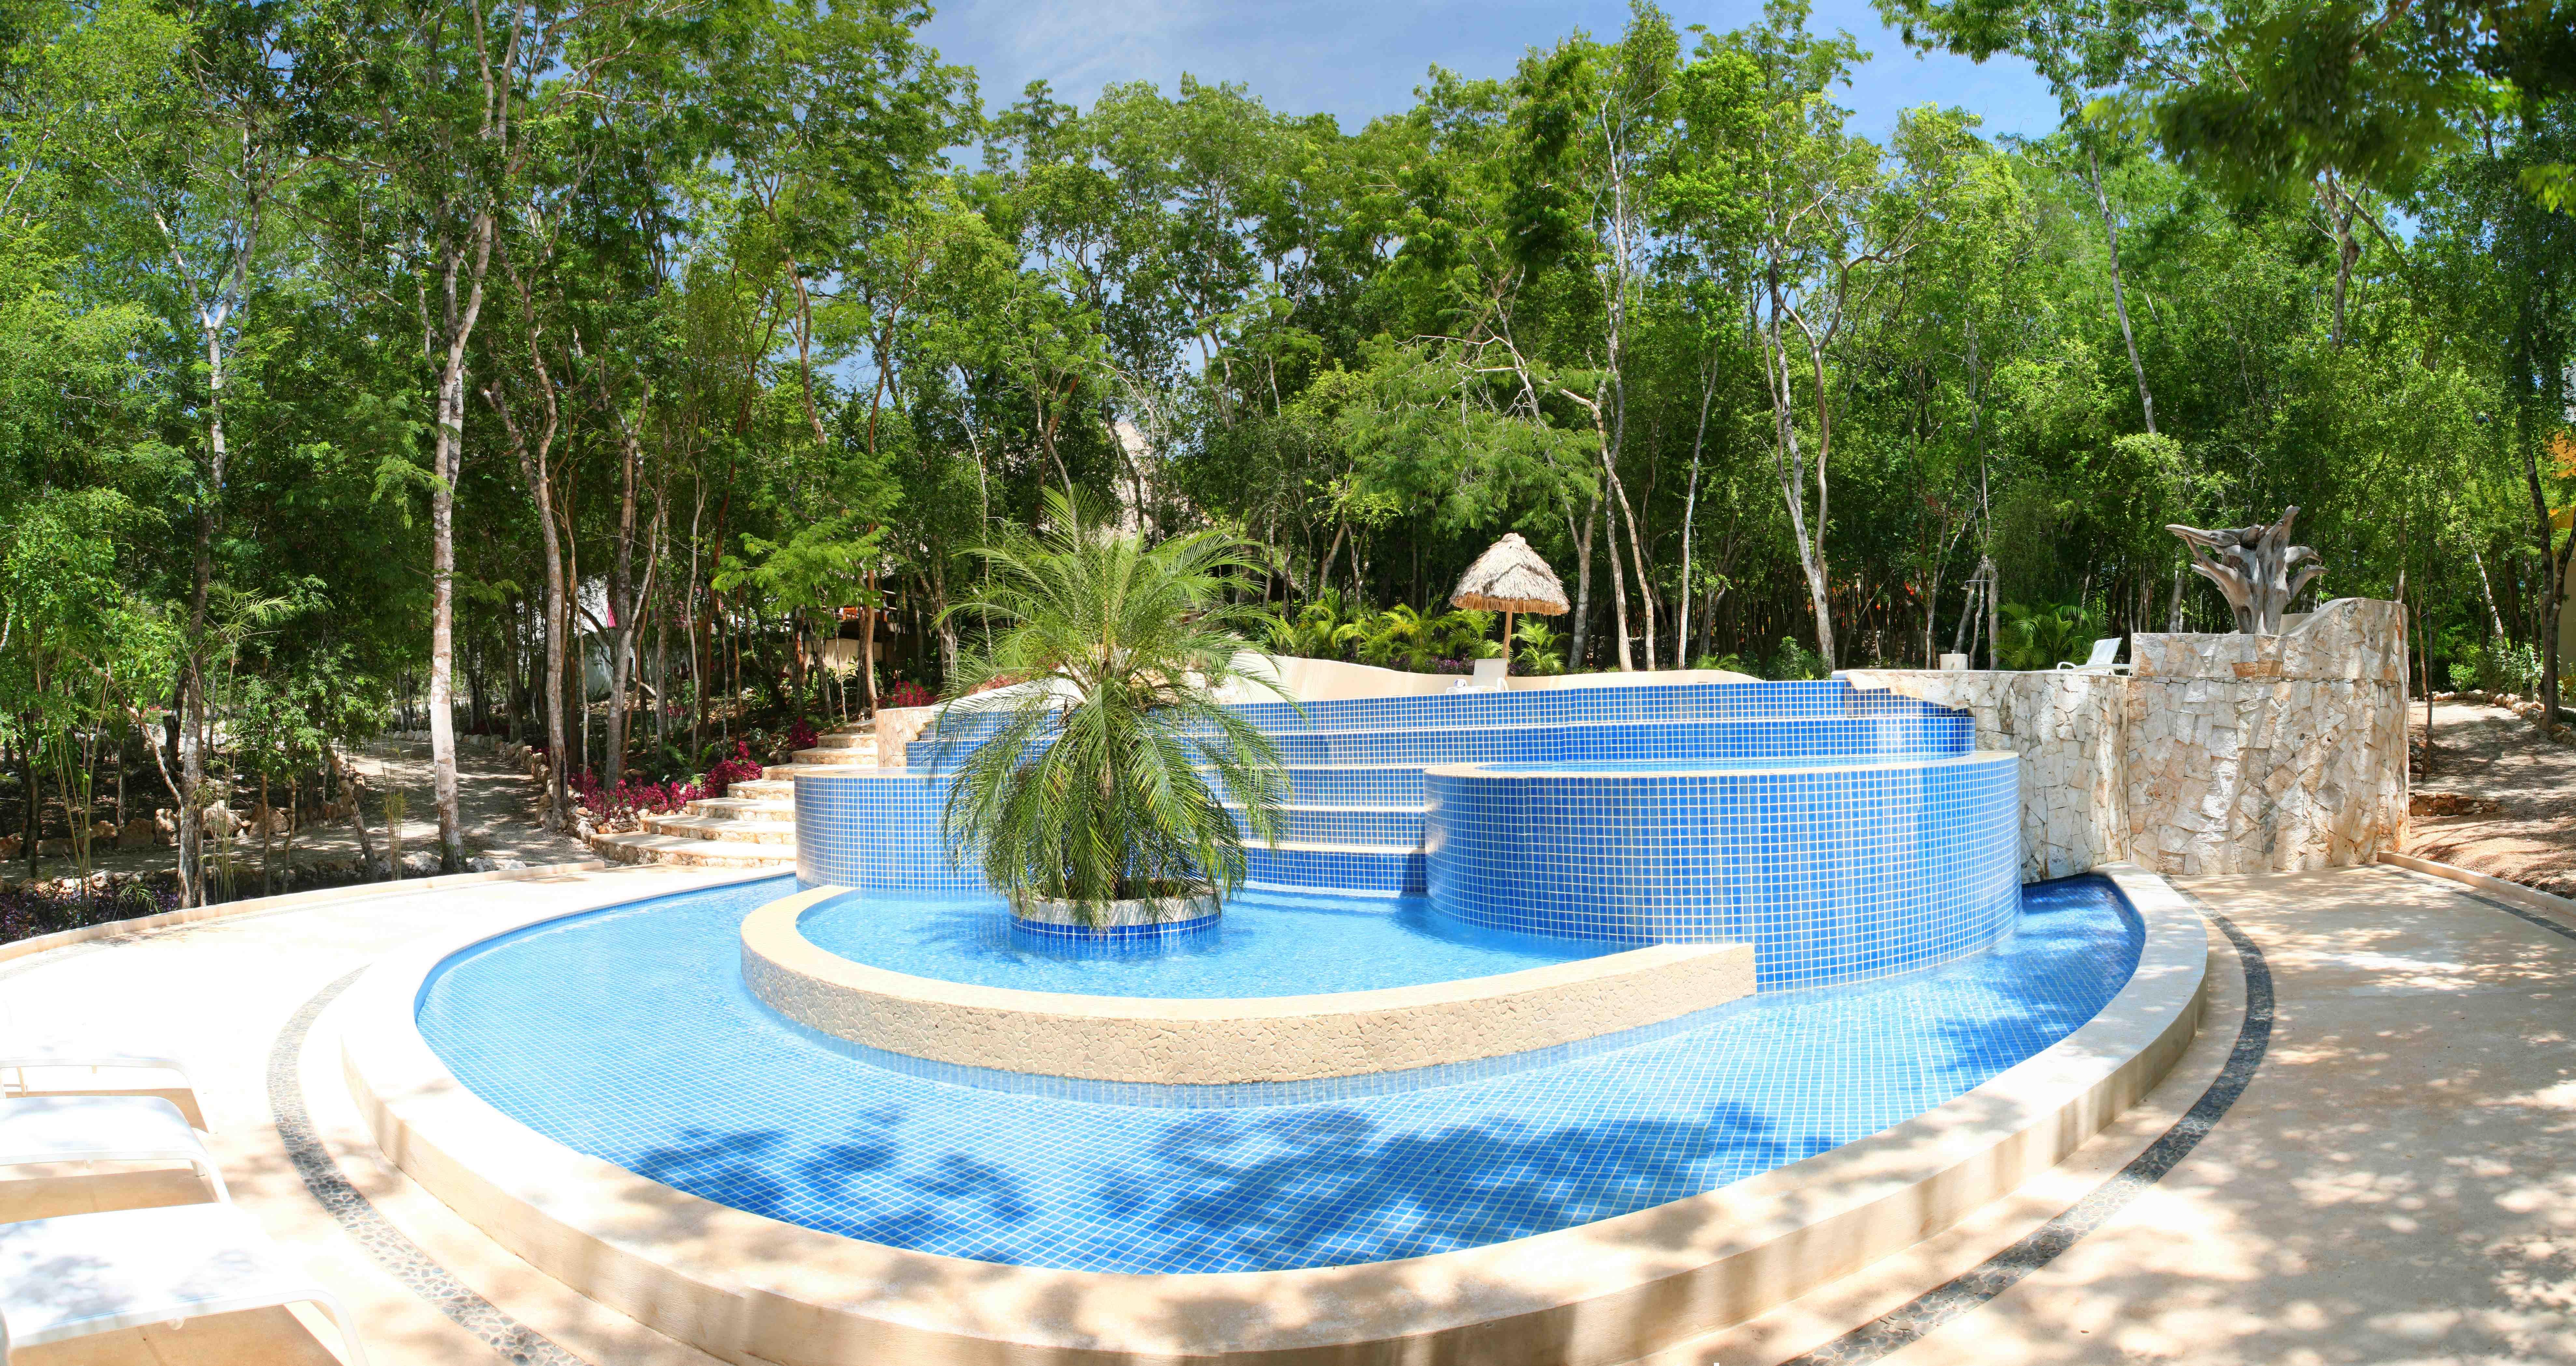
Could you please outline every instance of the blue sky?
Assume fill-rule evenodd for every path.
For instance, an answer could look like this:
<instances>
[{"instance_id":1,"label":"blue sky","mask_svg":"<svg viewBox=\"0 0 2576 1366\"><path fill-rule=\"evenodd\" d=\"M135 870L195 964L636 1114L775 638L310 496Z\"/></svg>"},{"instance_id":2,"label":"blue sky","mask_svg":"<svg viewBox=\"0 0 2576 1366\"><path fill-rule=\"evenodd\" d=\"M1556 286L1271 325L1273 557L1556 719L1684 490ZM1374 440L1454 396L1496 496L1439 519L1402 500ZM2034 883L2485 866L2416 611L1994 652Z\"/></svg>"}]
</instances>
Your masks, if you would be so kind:
<instances>
[{"instance_id":1,"label":"blue sky","mask_svg":"<svg viewBox=\"0 0 2576 1366\"><path fill-rule=\"evenodd\" d=\"M988 109L1011 103L1028 80L1047 79L1060 97L1085 105L1107 83L1144 78L1171 92L1184 72L1203 80L1243 83L1273 108L1290 113L1328 112L1354 132L1371 117L1409 107L1413 90L1433 63L1473 76L1504 75L1528 47L1548 44L1576 27L1612 37L1627 23L1627 4L1597 0L1150 0L946 0L925 33L946 59L975 66ZM1873 56L1841 98L1855 112L1854 130L1883 137L1901 109L1926 103L1957 105L1982 116L1986 133L2044 134L2056 124L2056 104L2026 62L2001 56L1980 66L1952 56L1916 57L1863 0L1819 0L1810 22L1815 31L1849 30ZM1693 3L1668 3L1674 22L1724 30L1759 17L1759 0Z\"/></svg>"}]
</instances>

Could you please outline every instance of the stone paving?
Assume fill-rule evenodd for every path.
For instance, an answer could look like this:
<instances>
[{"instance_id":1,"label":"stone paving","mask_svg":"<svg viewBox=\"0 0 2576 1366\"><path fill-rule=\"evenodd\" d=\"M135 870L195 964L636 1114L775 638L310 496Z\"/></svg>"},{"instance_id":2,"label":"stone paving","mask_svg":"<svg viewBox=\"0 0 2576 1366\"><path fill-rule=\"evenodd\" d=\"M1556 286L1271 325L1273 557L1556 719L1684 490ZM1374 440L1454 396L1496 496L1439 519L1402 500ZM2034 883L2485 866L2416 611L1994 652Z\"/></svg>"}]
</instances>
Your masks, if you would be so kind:
<instances>
[{"instance_id":1,"label":"stone paving","mask_svg":"<svg viewBox=\"0 0 2576 1366\"><path fill-rule=\"evenodd\" d=\"M2243 1056L2247 957L2213 933L2218 998L2200 1039L2163 1087L2073 1159L1953 1230L1755 1321L1657 1359L1657 1366L1807 1362L2468 1362L2576 1360L2576 1035L2566 1028L2576 922L2504 907L2423 875L2379 867L2186 883L2260 953L2277 1011L2242 1087L2211 1130L2159 1179L2101 1191L2208 1096L2231 1052ZM651 868L388 894L251 914L0 963L0 1028L61 1027L178 1050L192 1066L198 1091L169 1093L201 1109L238 1200L348 1300L379 1363L706 1362L710 1359L584 1300L526 1267L378 1161L339 1081L333 1002L353 971L412 937L553 907L569 909L703 885L726 875ZM164 1326L17 1354L27 1363L323 1363L332 1359L320 1320L279 1311ZM191 1181L158 1173L74 1174L19 1169L0 1182L0 1218L199 1198ZM2071 1227L2086 1230L2054 1258L1994 1257ZM38 1091L89 1090L107 1078L37 1073ZM1888 1327L1890 1310L1928 1322L1955 1314L1922 1334Z\"/></svg>"}]
</instances>

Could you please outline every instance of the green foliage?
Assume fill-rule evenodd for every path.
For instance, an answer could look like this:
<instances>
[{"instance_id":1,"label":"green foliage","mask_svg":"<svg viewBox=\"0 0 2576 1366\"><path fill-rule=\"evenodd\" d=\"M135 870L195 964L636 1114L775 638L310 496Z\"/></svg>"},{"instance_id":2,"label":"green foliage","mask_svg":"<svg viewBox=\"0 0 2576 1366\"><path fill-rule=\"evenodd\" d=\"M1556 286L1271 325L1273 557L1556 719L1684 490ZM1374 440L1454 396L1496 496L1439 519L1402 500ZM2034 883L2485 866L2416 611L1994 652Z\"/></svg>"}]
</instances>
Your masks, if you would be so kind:
<instances>
[{"instance_id":1,"label":"green foliage","mask_svg":"<svg viewBox=\"0 0 2576 1366\"><path fill-rule=\"evenodd\" d=\"M1779 643L1779 649L1763 673L1772 680L1815 680L1827 677L1830 671L1821 655L1793 636L1784 636Z\"/></svg>"},{"instance_id":2,"label":"green foliage","mask_svg":"<svg viewBox=\"0 0 2576 1366\"><path fill-rule=\"evenodd\" d=\"M1273 742L1216 699L1217 689L1261 683L1235 663L1267 614L1256 604L1229 601L1232 580L1262 566L1254 547L1215 533L1199 533L1154 544L1101 527L1050 490L1044 533L1013 531L975 554L991 571L990 581L955 610L989 629L991 646L969 650L948 685L931 764L950 781L942 824L952 861L978 861L990 886L1013 900L1032 897L1074 902L1086 924L1110 901L1172 895L1203 885L1229 895L1244 878L1243 837L1276 841L1287 784Z\"/></svg>"},{"instance_id":3,"label":"green foliage","mask_svg":"<svg viewBox=\"0 0 2576 1366\"><path fill-rule=\"evenodd\" d=\"M2525 642L2500 641L2485 644L2469 643L2457 649L2448 669L2450 686L2455 690L2481 690L2493 693L2531 696L2536 692L2541 672L2538 653Z\"/></svg>"},{"instance_id":4,"label":"green foliage","mask_svg":"<svg viewBox=\"0 0 2576 1366\"><path fill-rule=\"evenodd\" d=\"M1542 619L1531 618L1516 623L1514 629L1514 665L1520 672L1535 676L1554 676L1566 671L1564 656L1567 644L1565 634L1551 627Z\"/></svg>"},{"instance_id":5,"label":"green foliage","mask_svg":"<svg viewBox=\"0 0 2576 1366\"><path fill-rule=\"evenodd\" d=\"M2080 662L2088 658L2092 644L2103 630L2098 616L2086 606L2008 603L2000 605L1997 658L2003 668L2022 670L2046 670L2061 662Z\"/></svg>"}]
</instances>

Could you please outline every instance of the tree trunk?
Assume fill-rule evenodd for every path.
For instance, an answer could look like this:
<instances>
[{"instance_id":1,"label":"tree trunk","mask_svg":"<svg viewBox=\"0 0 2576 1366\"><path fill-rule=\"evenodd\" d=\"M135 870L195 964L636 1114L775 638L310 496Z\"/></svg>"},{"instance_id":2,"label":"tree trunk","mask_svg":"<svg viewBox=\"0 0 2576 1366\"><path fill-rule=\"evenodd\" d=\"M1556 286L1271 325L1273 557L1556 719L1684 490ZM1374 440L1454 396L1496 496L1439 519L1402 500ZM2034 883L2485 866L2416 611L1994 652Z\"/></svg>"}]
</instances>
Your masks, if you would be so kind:
<instances>
[{"instance_id":1,"label":"tree trunk","mask_svg":"<svg viewBox=\"0 0 2576 1366\"><path fill-rule=\"evenodd\" d=\"M1575 542L1578 560L1577 589L1573 610L1574 628L1569 646L1568 671L1580 671L1588 657L1593 566L1592 561L1593 534L1600 515L1602 502L1597 494L1578 527L1569 513L1569 530Z\"/></svg>"},{"instance_id":2,"label":"tree trunk","mask_svg":"<svg viewBox=\"0 0 2576 1366\"><path fill-rule=\"evenodd\" d=\"M1675 634L1674 665L1681 668L1690 667L1690 602L1692 589L1694 516L1708 414L1718 375L1715 352L1704 363L1703 399L1697 418L1682 528L1682 564L1679 597L1673 617Z\"/></svg>"},{"instance_id":3,"label":"tree trunk","mask_svg":"<svg viewBox=\"0 0 2576 1366\"><path fill-rule=\"evenodd\" d=\"M2110 271L2114 295L2115 309L2141 401L2144 426L2148 434L2157 434L2157 428L2151 395L2135 341L2126 305L2116 225L2108 205L2097 156L2088 141L2087 154L2091 185L2096 194L2098 208L2106 233Z\"/></svg>"},{"instance_id":4,"label":"tree trunk","mask_svg":"<svg viewBox=\"0 0 2576 1366\"><path fill-rule=\"evenodd\" d=\"M1811 535L1804 502L1806 471L1794 415L1794 392L1779 324L1781 306L1776 285L1772 289L1773 312L1768 325L1758 329L1764 345L1766 380L1775 412L1775 462L1809 594L1820 658L1828 674L1836 667L1835 636L1831 614L1829 581L1822 544L1824 510L1820 499L1818 522ZM1824 396L1820 385L1817 397L1821 418Z\"/></svg>"},{"instance_id":5,"label":"tree trunk","mask_svg":"<svg viewBox=\"0 0 2576 1366\"><path fill-rule=\"evenodd\" d=\"M428 696L435 801L443 872L461 872L465 858L459 809L454 726L454 533L455 485L461 465L467 345L481 307L484 282L494 243L494 220L488 212L476 215L471 232L472 263L452 256L444 273L444 355L437 399L432 500L432 635ZM466 297L459 306L456 288L459 269L468 270Z\"/></svg>"}]
</instances>

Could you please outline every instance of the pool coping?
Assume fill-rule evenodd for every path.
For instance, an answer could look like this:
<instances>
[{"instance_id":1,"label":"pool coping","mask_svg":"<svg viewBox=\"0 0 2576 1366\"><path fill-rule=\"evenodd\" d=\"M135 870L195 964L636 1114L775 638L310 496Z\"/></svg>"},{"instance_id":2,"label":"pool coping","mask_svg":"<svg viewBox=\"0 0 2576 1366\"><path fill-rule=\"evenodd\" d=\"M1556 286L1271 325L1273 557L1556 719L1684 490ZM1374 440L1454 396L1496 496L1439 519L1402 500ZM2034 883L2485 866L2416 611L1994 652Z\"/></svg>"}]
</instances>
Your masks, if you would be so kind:
<instances>
[{"instance_id":1,"label":"pool coping","mask_svg":"<svg viewBox=\"0 0 2576 1366\"><path fill-rule=\"evenodd\" d=\"M807 940L797 923L806 910L852 890L828 885L799 892L754 910L740 927L741 964L747 986L768 1006L807 1028L873 1049L960 1067L1105 1082L1201 1087L1308 1081L1443 1067L1550 1049L1660 1024L1752 994L1756 983L1752 944L1657 945L1497 974L1354 992L1239 998L1121 997L994 987L904 974L832 954Z\"/></svg>"},{"instance_id":2,"label":"pool coping","mask_svg":"<svg viewBox=\"0 0 2576 1366\"><path fill-rule=\"evenodd\" d=\"M387 1159L511 1251L575 1289L668 1335L736 1363L1094 1363L1239 1361L1284 1366L1405 1358L1609 1366L1755 1315L1936 1232L2066 1157L2160 1080L2194 1036L2207 997L2208 926L2163 879L2126 863L2100 867L2144 922L2145 938L2133 976L2099 1014L2063 1040L1958 1097L1878 1134L1714 1191L1581 1226L1493 1245L1395 1261L1283 1271L1152 1275L1009 1266L868 1244L718 1205L573 1151L501 1114L450 1075L417 1032L413 1005L428 973L452 952L511 929L489 925L380 959L347 994L342 1074Z\"/></svg>"},{"instance_id":3,"label":"pool coping","mask_svg":"<svg viewBox=\"0 0 2576 1366\"><path fill-rule=\"evenodd\" d=\"M1827 757L1824 761L1811 763L1728 766L1708 766L1702 761L1675 761L1673 767L1588 769L1541 764L1468 761L1424 766L1425 777L1588 779L1632 780L1654 778L1761 776L1872 771L1909 771L2020 759L2018 750L1977 750L1962 754L1912 756L1877 754ZM1608 762L1652 764L1655 760ZM1560 761L1562 766L1593 761Z\"/></svg>"}]
</instances>

